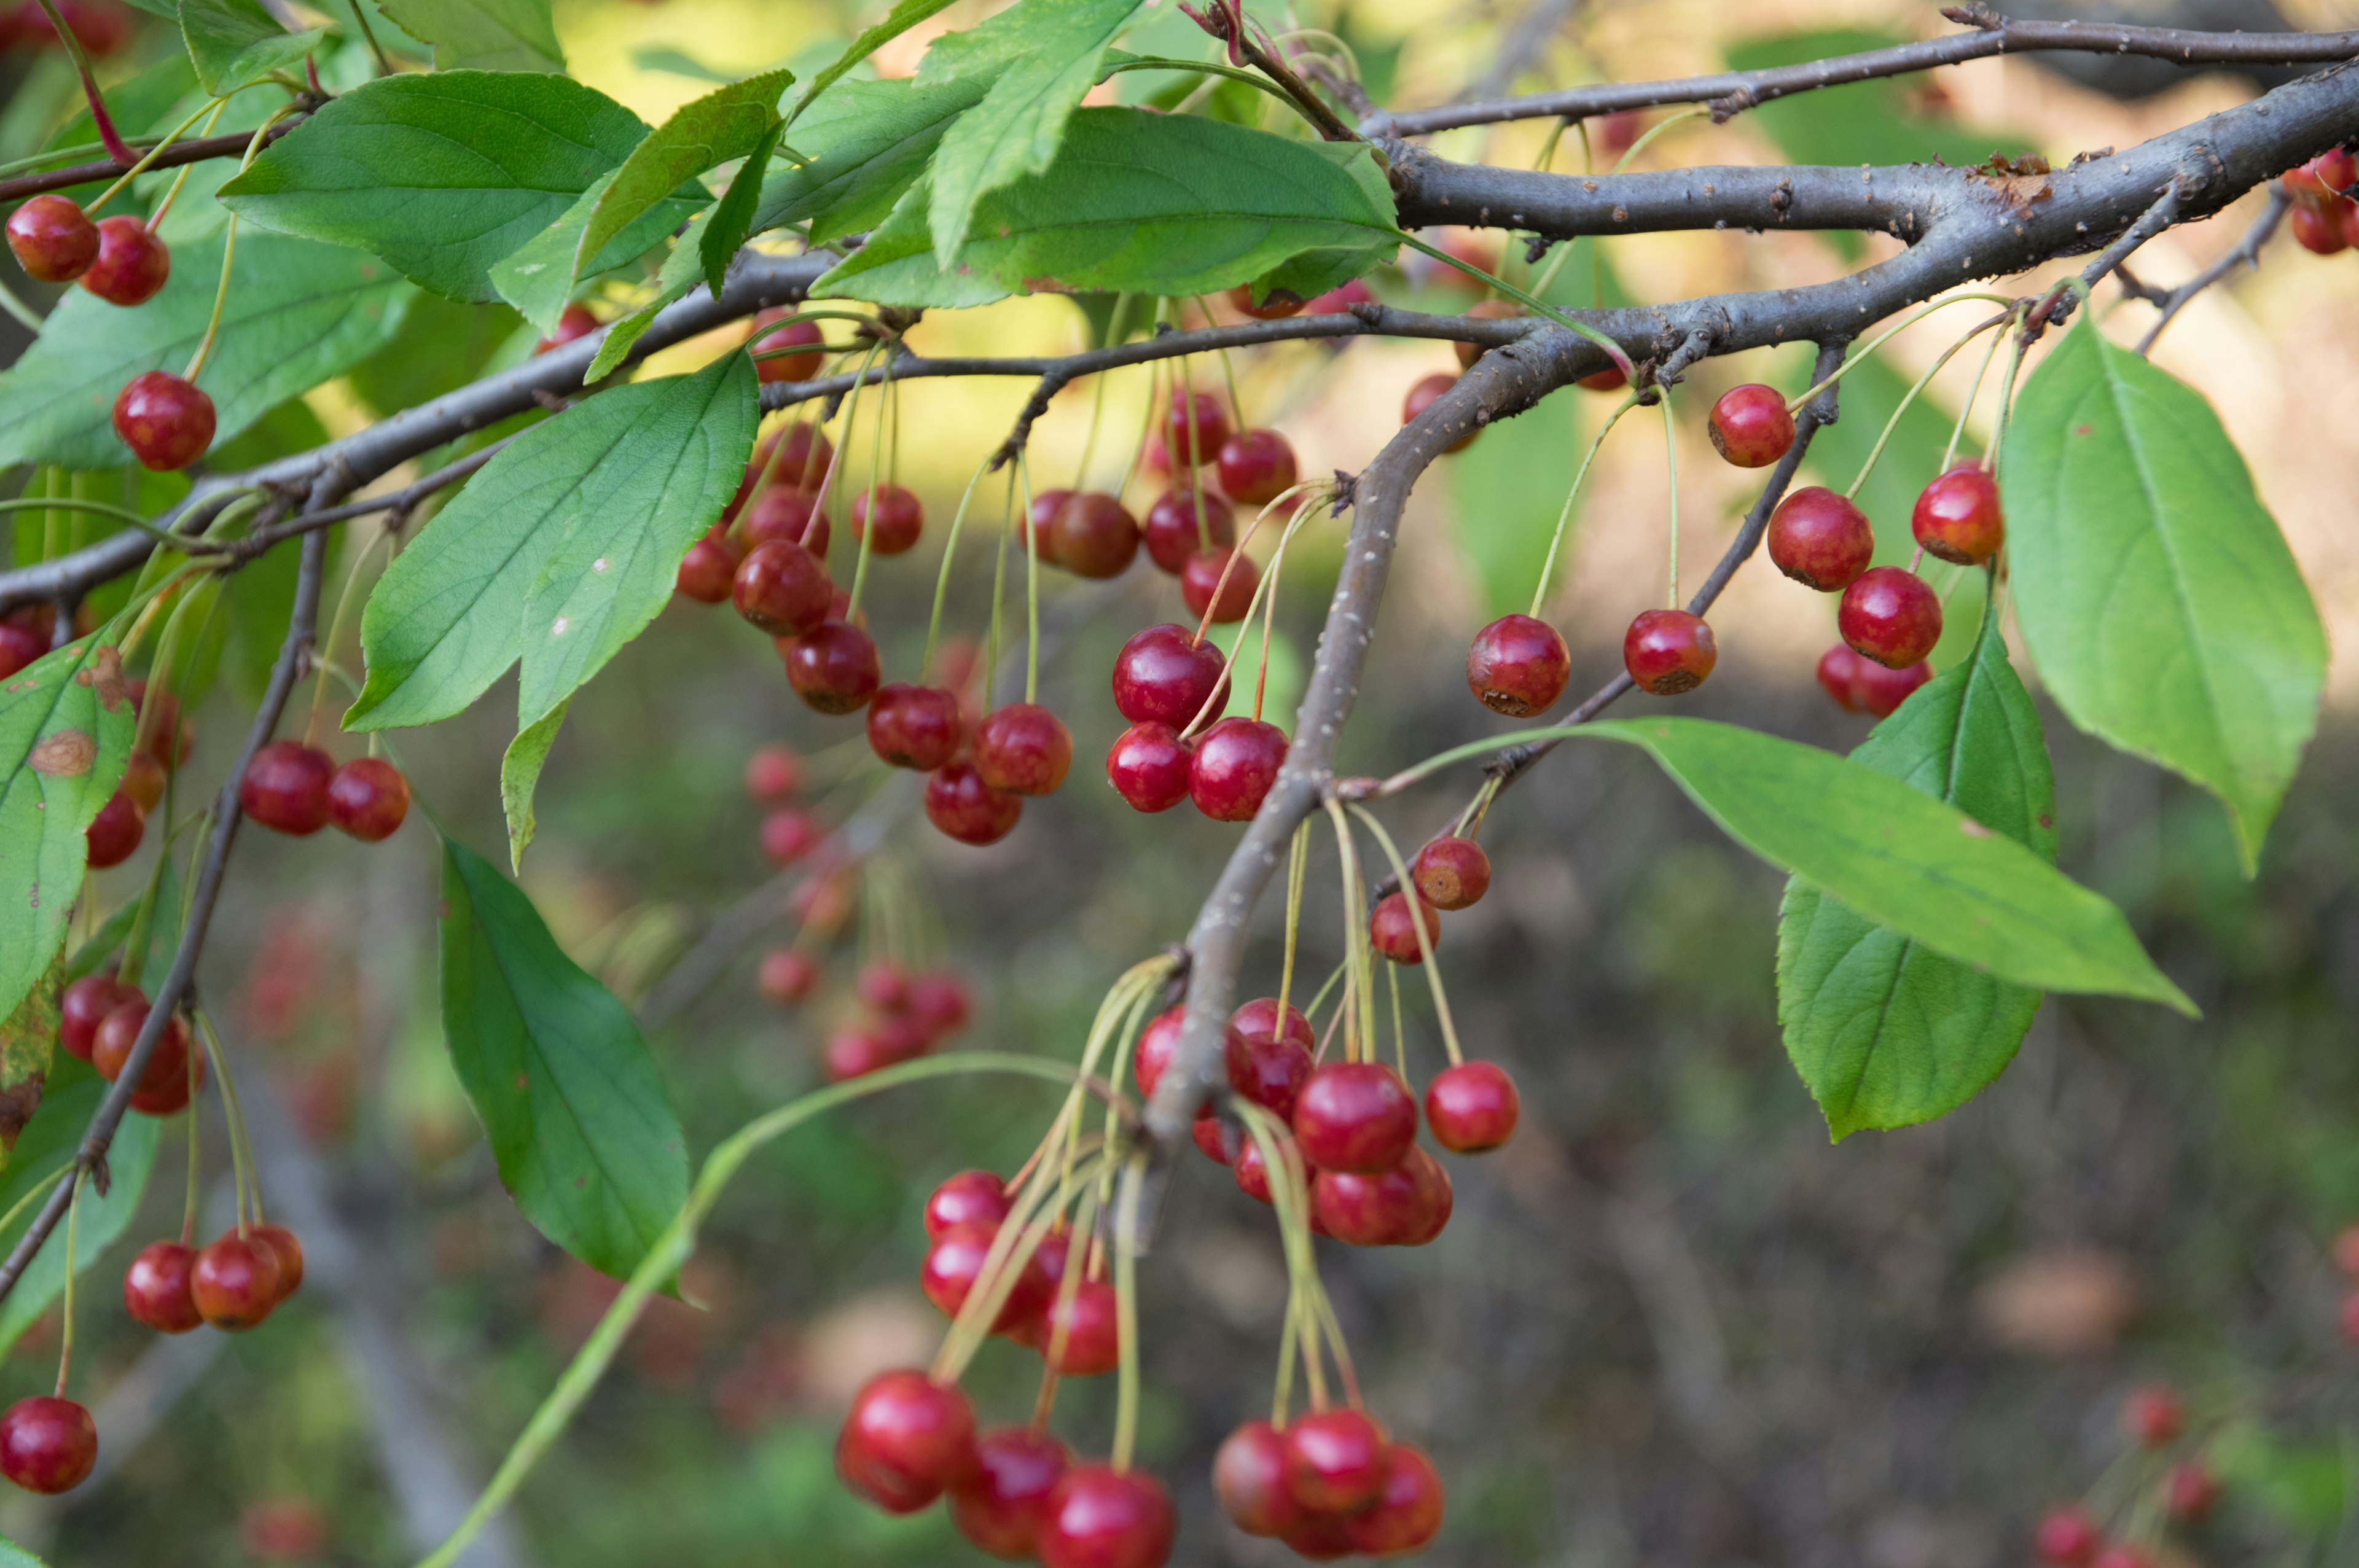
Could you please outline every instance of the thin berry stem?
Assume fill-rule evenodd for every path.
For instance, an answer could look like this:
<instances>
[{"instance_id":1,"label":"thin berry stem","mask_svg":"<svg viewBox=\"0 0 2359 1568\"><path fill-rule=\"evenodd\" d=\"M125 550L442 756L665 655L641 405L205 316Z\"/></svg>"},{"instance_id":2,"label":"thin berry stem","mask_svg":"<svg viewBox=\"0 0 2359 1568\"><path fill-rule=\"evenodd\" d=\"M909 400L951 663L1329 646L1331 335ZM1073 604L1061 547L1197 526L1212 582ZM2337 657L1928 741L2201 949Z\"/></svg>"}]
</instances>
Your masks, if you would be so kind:
<instances>
[{"instance_id":1,"label":"thin berry stem","mask_svg":"<svg viewBox=\"0 0 2359 1568\"><path fill-rule=\"evenodd\" d=\"M946 537L943 557L940 568L920 666L919 683L924 686L929 677L943 616L952 568L963 524L976 486L988 469L990 460L988 457L978 466L962 495Z\"/></svg>"},{"instance_id":2,"label":"thin berry stem","mask_svg":"<svg viewBox=\"0 0 2359 1568\"><path fill-rule=\"evenodd\" d=\"M1638 396L1634 391L1610 414L1583 457L1569 490L1551 536L1528 612L1535 620L1540 616L1552 572L1567 533L1575 503L1604 438L1621 417L1638 403Z\"/></svg>"},{"instance_id":3,"label":"thin berry stem","mask_svg":"<svg viewBox=\"0 0 2359 1568\"><path fill-rule=\"evenodd\" d=\"M231 211L224 231L224 245L222 271L205 331L181 379L194 384L216 341L231 285L239 225L239 213ZM291 106L282 105L268 115L254 134L240 166L241 172L249 168L262 147L271 127L292 112Z\"/></svg>"},{"instance_id":4,"label":"thin berry stem","mask_svg":"<svg viewBox=\"0 0 2359 1568\"><path fill-rule=\"evenodd\" d=\"M1961 351L1977 336L2011 319L2011 313L2006 313L1977 325L1942 352L1906 392L1886 422L1853 483L1844 493L1846 499L1854 499L1870 476L1901 419L1934 377ZM1946 470L1947 455L1941 467Z\"/></svg>"},{"instance_id":5,"label":"thin berry stem","mask_svg":"<svg viewBox=\"0 0 2359 1568\"><path fill-rule=\"evenodd\" d=\"M813 503L814 515L822 509L828 486L844 460L844 452L852 441L859 405L868 373L882 350L882 345L871 350L864 360L845 410L841 444L832 456L827 481L823 481L821 495ZM855 530L858 535L853 579L844 616L845 622L856 625L873 551L874 527L864 525ZM872 443L872 455L881 449L882 413L877 416L878 436ZM875 473L872 460L870 510L873 514ZM848 522L851 506L845 505ZM885 373L890 378L889 362Z\"/></svg>"},{"instance_id":6,"label":"thin berry stem","mask_svg":"<svg viewBox=\"0 0 2359 1568\"><path fill-rule=\"evenodd\" d=\"M1962 301L1980 300L2013 307L2019 303L2015 297L1988 291L1967 291L1946 295L1913 311L1901 321L1852 351L1832 373L1786 402L1788 414L1795 413L1827 388L1861 365L1892 338L1933 312Z\"/></svg>"},{"instance_id":7,"label":"thin berry stem","mask_svg":"<svg viewBox=\"0 0 2359 1568\"><path fill-rule=\"evenodd\" d=\"M1013 506L1016 476L1011 468L1007 477L1003 506L1003 516L995 550L992 580L991 604L983 671L983 707L986 711L992 707L999 661L1005 570L1009 535L1014 525Z\"/></svg>"},{"instance_id":8,"label":"thin berry stem","mask_svg":"<svg viewBox=\"0 0 2359 1568\"><path fill-rule=\"evenodd\" d=\"M316 749L325 706L330 673L336 650L345 631L368 556L375 542L355 551L329 626L326 639L314 644L312 658L317 669L312 699L304 733L304 746ZM379 536L387 541L394 536L388 532Z\"/></svg>"},{"instance_id":9,"label":"thin berry stem","mask_svg":"<svg viewBox=\"0 0 2359 1568\"><path fill-rule=\"evenodd\" d=\"M1379 819L1363 806L1355 805L1351 808L1375 838L1392 867L1399 887L1399 894L1409 905L1423 967L1428 978L1446 1049L1452 1067L1462 1065L1463 1057L1440 971L1432 936L1417 904L1422 900L1408 869L1391 837Z\"/></svg>"},{"instance_id":10,"label":"thin berry stem","mask_svg":"<svg viewBox=\"0 0 2359 1568\"><path fill-rule=\"evenodd\" d=\"M1670 386L1658 384L1666 451L1669 496L1669 574L1668 607L1675 611L1680 608L1680 514L1678 495L1678 469L1673 413Z\"/></svg>"},{"instance_id":11,"label":"thin berry stem","mask_svg":"<svg viewBox=\"0 0 2359 1568\"><path fill-rule=\"evenodd\" d=\"M60 1355L54 1398L63 1399L67 1391L74 1338L76 1257L80 1200L84 1183L82 1171L76 1165L70 1178L75 1183L69 1202L65 1230L64 1277L61 1300L61 1336Z\"/></svg>"},{"instance_id":12,"label":"thin berry stem","mask_svg":"<svg viewBox=\"0 0 2359 1568\"><path fill-rule=\"evenodd\" d=\"M1947 471L1953 460L1993 362L2005 340L2003 335L1992 340L1978 367L1969 391L1969 395L1957 416L1940 462L1941 470Z\"/></svg>"},{"instance_id":13,"label":"thin berry stem","mask_svg":"<svg viewBox=\"0 0 2359 1568\"><path fill-rule=\"evenodd\" d=\"M239 1174L237 1188L239 1201L238 1229L241 1236L246 1234L249 1212L255 1226L266 1222L258 1176L252 1152L252 1144L234 1075L220 1038L206 1010L199 1006L190 1009L198 1034L220 1079L226 1122L231 1141L233 1158Z\"/></svg>"},{"instance_id":14,"label":"thin berry stem","mask_svg":"<svg viewBox=\"0 0 2359 1568\"><path fill-rule=\"evenodd\" d=\"M1025 518L1027 621L1027 648L1024 700L1027 705L1037 701L1039 654L1039 530L1030 525L1032 495L1029 481L1028 451L1019 454L1016 478L1021 489L1021 515Z\"/></svg>"},{"instance_id":15,"label":"thin berry stem","mask_svg":"<svg viewBox=\"0 0 2359 1568\"><path fill-rule=\"evenodd\" d=\"M176 202L193 168L193 164L183 164L174 177L162 200L149 214L143 225L151 234L157 231ZM226 100L214 101L203 129L206 135L210 135L225 108Z\"/></svg>"},{"instance_id":16,"label":"thin berry stem","mask_svg":"<svg viewBox=\"0 0 2359 1568\"><path fill-rule=\"evenodd\" d=\"M1242 431L1248 427L1231 356L1227 349L1223 347L1216 351L1229 398L1233 420L1237 430ZM1194 300L1207 328L1215 325L1215 319L1208 303L1202 296L1197 296Z\"/></svg>"},{"instance_id":17,"label":"thin berry stem","mask_svg":"<svg viewBox=\"0 0 2359 1568\"><path fill-rule=\"evenodd\" d=\"M1310 827L1307 821L1298 826L1290 839L1281 981L1277 995L1277 1029L1282 1038L1296 964L1307 866Z\"/></svg>"},{"instance_id":18,"label":"thin berry stem","mask_svg":"<svg viewBox=\"0 0 2359 1568\"><path fill-rule=\"evenodd\" d=\"M369 49L376 63L378 76L383 77L394 75L396 69L377 38L366 16L366 0L350 0L350 7Z\"/></svg>"}]
</instances>

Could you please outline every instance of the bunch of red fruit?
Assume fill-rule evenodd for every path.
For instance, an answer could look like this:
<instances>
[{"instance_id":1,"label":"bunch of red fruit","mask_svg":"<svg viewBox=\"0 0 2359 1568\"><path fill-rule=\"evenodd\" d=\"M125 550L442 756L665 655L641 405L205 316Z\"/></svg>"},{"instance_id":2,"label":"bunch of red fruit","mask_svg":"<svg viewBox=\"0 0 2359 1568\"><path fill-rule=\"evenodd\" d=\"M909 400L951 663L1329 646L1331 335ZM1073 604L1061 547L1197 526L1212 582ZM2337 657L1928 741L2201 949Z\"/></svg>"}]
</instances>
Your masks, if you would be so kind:
<instances>
[{"instance_id":1,"label":"bunch of red fruit","mask_svg":"<svg viewBox=\"0 0 2359 1568\"><path fill-rule=\"evenodd\" d=\"M2146 1547L2130 1541L2108 1537L2096 1518L2082 1505L2071 1503L2049 1510L2037 1524L2032 1541L2035 1556L2054 1568L2156 1568L2158 1560ZM2134 1390L2124 1405L2123 1423L2135 1443L2149 1454L2160 1455L2180 1441L2187 1429L2185 1408L2174 1390L2158 1383ZM2172 1464L2163 1474L2156 1499L2161 1517L2181 1528L2195 1526L2211 1514L2222 1498L2223 1487L2199 1458L2188 1457ZM2142 1509L2129 1510L2135 1516L2151 1520L2153 1513Z\"/></svg>"},{"instance_id":2,"label":"bunch of red fruit","mask_svg":"<svg viewBox=\"0 0 2359 1568\"><path fill-rule=\"evenodd\" d=\"M1302 1556L1319 1562L1355 1554L1393 1557L1422 1551L1439 1531L1445 1507L1444 1487L1431 1460L1415 1445L1392 1441L1375 1422L1356 1406L1311 1411L1277 1428L1266 1420L1251 1420L1234 1429L1218 1450L1212 1473L1216 1497L1232 1522L1247 1534L1280 1540Z\"/></svg>"},{"instance_id":3,"label":"bunch of red fruit","mask_svg":"<svg viewBox=\"0 0 2359 1568\"><path fill-rule=\"evenodd\" d=\"M2288 223L2296 241L2317 254L2332 254L2359 243L2359 204L2348 194L2359 182L2359 160L2347 148L2337 147L2281 176L2280 188L2292 203Z\"/></svg>"},{"instance_id":4,"label":"bunch of red fruit","mask_svg":"<svg viewBox=\"0 0 2359 1568\"><path fill-rule=\"evenodd\" d=\"M1243 619L1259 581L1258 567L1237 550L1236 505L1260 507L1277 500L1298 482L1299 460L1289 442L1275 429L1235 429L1218 399L1208 394L1180 393L1168 401L1160 436L1147 443L1143 467L1172 477L1169 488L1149 508L1142 528L1111 494L1050 490L1033 499L1029 524L1041 544L1042 559L1088 578L1112 578L1125 569L1141 542L1157 568L1178 579L1190 615L1222 625Z\"/></svg>"},{"instance_id":5,"label":"bunch of red fruit","mask_svg":"<svg viewBox=\"0 0 2359 1568\"><path fill-rule=\"evenodd\" d=\"M116 789L86 830L86 863L92 869L107 869L130 858L143 840L146 816L162 801L170 770L185 761L193 745L193 726L182 717L177 698L168 691L156 692L154 717L147 716L149 684L136 677L126 684L136 714L140 719L133 749Z\"/></svg>"},{"instance_id":6,"label":"bunch of red fruit","mask_svg":"<svg viewBox=\"0 0 2359 1568\"><path fill-rule=\"evenodd\" d=\"M1105 765L1108 781L1127 804L1140 812L1161 812L1190 799L1203 815L1221 821L1247 821L1257 813L1286 759L1288 744L1285 732L1267 721L1242 717L1222 718L1190 737L1194 728L1226 696L1227 670L1221 650L1180 626L1168 623L1146 628L1130 638L1115 659L1111 679L1114 706L1132 725L1111 746Z\"/></svg>"},{"instance_id":7,"label":"bunch of red fruit","mask_svg":"<svg viewBox=\"0 0 2359 1568\"><path fill-rule=\"evenodd\" d=\"M938 971L910 975L893 962L879 960L862 967L853 986L860 1007L856 1018L830 1034L824 1049L824 1070L829 1082L840 1083L921 1056L941 1047L969 1022L972 1006L964 982L955 974ZM766 995L780 996L776 983L787 977L774 973L776 953L764 962L762 979ZM798 950L781 950L801 958Z\"/></svg>"}]
</instances>

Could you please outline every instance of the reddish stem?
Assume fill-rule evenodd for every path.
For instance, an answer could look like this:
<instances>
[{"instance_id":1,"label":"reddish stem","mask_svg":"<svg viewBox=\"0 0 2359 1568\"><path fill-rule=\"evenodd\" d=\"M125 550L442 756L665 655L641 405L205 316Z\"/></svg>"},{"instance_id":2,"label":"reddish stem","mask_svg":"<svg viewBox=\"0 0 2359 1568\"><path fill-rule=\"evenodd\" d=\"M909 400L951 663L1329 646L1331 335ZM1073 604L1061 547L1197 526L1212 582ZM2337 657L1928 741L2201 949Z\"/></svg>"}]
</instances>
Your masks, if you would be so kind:
<instances>
[{"instance_id":1,"label":"reddish stem","mask_svg":"<svg viewBox=\"0 0 2359 1568\"><path fill-rule=\"evenodd\" d=\"M38 1L76 68L98 134L110 157L126 167L138 162L138 155L121 138L107 110L81 42L57 8L54 0Z\"/></svg>"}]
</instances>

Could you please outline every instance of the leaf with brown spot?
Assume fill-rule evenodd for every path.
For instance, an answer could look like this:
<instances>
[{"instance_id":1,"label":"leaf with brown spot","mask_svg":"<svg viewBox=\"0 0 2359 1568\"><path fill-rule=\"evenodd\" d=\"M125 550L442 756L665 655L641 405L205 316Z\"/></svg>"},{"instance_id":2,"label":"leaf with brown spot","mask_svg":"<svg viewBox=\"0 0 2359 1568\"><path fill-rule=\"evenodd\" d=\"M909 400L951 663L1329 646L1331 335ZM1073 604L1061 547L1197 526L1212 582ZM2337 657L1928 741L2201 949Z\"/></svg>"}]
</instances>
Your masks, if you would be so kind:
<instances>
[{"instance_id":1,"label":"leaf with brown spot","mask_svg":"<svg viewBox=\"0 0 2359 1568\"><path fill-rule=\"evenodd\" d=\"M62 952L41 979L0 1025L0 1170L4 1170L20 1133L41 1102L43 1083L52 1061L60 1022L59 996L65 976Z\"/></svg>"},{"instance_id":2,"label":"leaf with brown spot","mask_svg":"<svg viewBox=\"0 0 2359 1568\"><path fill-rule=\"evenodd\" d=\"M36 743L27 760L27 766L36 773L51 777L73 777L88 773L96 761L97 743L88 732L76 729L67 729L49 733Z\"/></svg>"}]
</instances>

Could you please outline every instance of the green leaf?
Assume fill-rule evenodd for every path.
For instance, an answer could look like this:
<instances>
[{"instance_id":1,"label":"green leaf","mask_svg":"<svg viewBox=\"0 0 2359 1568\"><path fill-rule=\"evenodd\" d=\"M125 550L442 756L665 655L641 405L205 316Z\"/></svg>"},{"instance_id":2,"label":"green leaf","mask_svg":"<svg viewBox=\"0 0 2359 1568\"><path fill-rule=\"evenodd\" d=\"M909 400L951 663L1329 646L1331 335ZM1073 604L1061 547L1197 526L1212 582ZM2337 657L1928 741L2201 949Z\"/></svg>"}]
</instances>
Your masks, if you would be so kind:
<instances>
[{"instance_id":1,"label":"green leaf","mask_svg":"<svg viewBox=\"0 0 2359 1568\"><path fill-rule=\"evenodd\" d=\"M832 63L822 70L811 80L786 119L790 125L801 119L814 99L886 42L947 8L953 0L900 0L882 21L861 33Z\"/></svg>"},{"instance_id":2,"label":"green leaf","mask_svg":"<svg viewBox=\"0 0 2359 1568\"><path fill-rule=\"evenodd\" d=\"M325 38L326 28L314 28L290 36L256 0L179 0L179 17L185 44L201 85L209 95L224 96L277 71L296 66Z\"/></svg>"},{"instance_id":3,"label":"green leaf","mask_svg":"<svg viewBox=\"0 0 2359 1568\"><path fill-rule=\"evenodd\" d=\"M114 793L123 774L136 721L115 650L86 637L46 655L0 684L0 1018L11 1015L45 973L64 940L68 921L87 869L86 830Z\"/></svg>"},{"instance_id":4,"label":"green leaf","mask_svg":"<svg viewBox=\"0 0 2359 1568\"><path fill-rule=\"evenodd\" d=\"M1448 471L1458 547L1479 587L1491 617L1526 610L1587 442L1580 394L1566 388L1520 415L1487 427L1484 438L1452 460ZM1569 541L1578 525L1578 513L1566 527ZM1555 581L1562 586L1564 560L1560 560Z\"/></svg>"},{"instance_id":5,"label":"green leaf","mask_svg":"<svg viewBox=\"0 0 2359 1568\"><path fill-rule=\"evenodd\" d=\"M1972 1098L2011 1062L2039 1003L2040 992L2005 982L1878 926L1799 876L1789 881L1780 916L1777 972L1780 1018L1789 1055L1837 1138L1864 1128L1892 1128L1933 1119ZM1851 760L1898 779L2016 840L2052 863L2057 850L2052 774L2036 709L2007 659L2003 638L1986 628L1971 659L1942 673L1877 727Z\"/></svg>"},{"instance_id":6,"label":"green leaf","mask_svg":"<svg viewBox=\"0 0 2359 1568\"><path fill-rule=\"evenodd\" d=\"M47 1568L42 1561L34 1554L5 1538L0 1538L0 1568ZM132 0L136 5L140 0Z\"/></svg>"},{"instance_id":7,"label":"green leaf","mask_svg":"<svg viewBox=\"0 0 2359 1568\"><path fill-rule=\"evenodd\" d=\"M749 357L733 353L697 374L619 386L523 433L489 462L397 558L370 597L362 621L367 681L344 719L346 728L370 730L431 723L462 710L521 656L520 726L537 723L651 621L669 597L679 562L734 492L751 451L758 384Z\"/></svg>"},{"instance_id":8,"label":"green leaf","mask_svg":"<svg viewBox=\"0 0 2359 1568\"><path fill-rule=\"evenodd\" d=\"M570 705L570 700L559 703L547 716L519 730L504 755L501 772L501 795L508 829L512 868L521 873L521 857L538 831L533 795L540 774Z\"/></svg>"},{"instance_id":9,"label":"green leaf","mask_svg":"<svg viewBox=\"0 0 2359 1568\"><path fill-rule=\"evenodd\" d=\"M176 954L181 933L182 886L176 866L167 859L156 883L157 902L138 973L148 977L165 972ZM128 898L103 922L98 930L73 949L59 979L65 985L96 970L116 956L129 937L138 916L140 897Z\"/></svg>"},{"instance_id":10,"label":"green leaf","mask_svg":"<svg viewBox=\"0 0 2359 1568\"><path fill-rule=\"evenodd\" d=\"M921 63L918 80L928 86L951 80L983 78L991 83L984 97L944 140L930 165L929 229L934 258L944 270L951 267L971 231L994 232L978 215L978 204L989 194L1051 166L1082 99L1097 82L1105 49L1139 9L1139 0L1021 0L976 27L945 36L931 47Z\"/></svg>"},{"instance_id":11,"label":"green leaf","mask_svg":"<svg viewBox=\"0 0 2359 1568\"><path fill-rule=\"evenodd\" d=\"M381 262L336 248L268 234L243 234L235 250L235 270L218 339L200 381L216 406L217 443L232 440L275 408L367 358L396 333L415 292ZM14 367L0 374L0 464L50 463L85 469L123 466L130 457L111 428L111 406L125 383L156 368L180 373L203 336L218 287L223 245L218 238L178 253L166 287L136 310L124 310L80 289L69 291L46 321L42 334Z\"/></svg>"},{"instance_id":12,"label":"green leaf","mask_svg":"<svg viewBox=\"0 0 2359 1568\"><path fill-rule=\"evenodd\" d=\"M774 120L745 157L719 202L709 211L695 236L694 249L711 293L717 298L723 290L728 265L750 236L765 178L783 132L783 122ZM682 234L679 248L688 248L690 236Z\"/></svg>"},{"instance_id":13,"label":"green leaf","mask_svg":"<svg viewBox=\"0 0 2359 1568\"><path fill-rule=\"evenodd\" d=\"M440 985L443 1024L453 1065L487 1134L500 1174L526 1217L549 1238L593 1268L617 1278L627 1275L686 1201L688 1171L684 1138L659 1074L628 1010L560 950L525 894L486 861L446 837L440 934Z\"/></svg>"},{"instance_id":14,"label":"green leaf","mask_svg":"<svg viewBox=\"0 0 2359 1568\"><path fill-rule=\"evenodd\" d=\"M383 12L414 38L433 45L436 70L443 72L468 68L511 72L563 72L566 63L551 21L549 0L378 0Z\"/></svg>"},{"instance_id":15,"label":"green leaf","mask_svg":"<svg viewBox=\"0 0 2359 1568\"><path fill-rule=\"evenodd\" d=\"M765 178L751 232L809 222L813 244L877 226L918 178L951 122L981 101L990 83L981 79L967 78L926 87L909 79L848 82L793 125L790 149L806 160L801 166L774 169Z\"/></svg>"},{"instance_id":16,"label":"green leaf","mask_svg":"<svg viewBox=\"0 0 2359 1568\"><path fill-rule=\"evenodd\" d=\"M87 1065L67 1056L52 1071L38 1108L20 1137L0 1186L0 1214L31 1193L46 1191L69 1166L107 1087ZM136 1218L155 1162L162 1121L150 1116L134 1114L125 1117L108 1151L109 1192L102 1198L93 1184L82 1187L75 1226L75 1274L84 1279ZM29 1264L0 1308L0 1356L61 1295L66 1274L64 1225L60 1226ZM41 1204L38 1198L0 1232L0 1250L12 1249L27 1229Z\"/></svg>"},{"instance_id":17,"label":"green leaf","mask_svg":"<svg viewBox=\"0 0 2359 1568\"><path fill-rule=\"evenodd\" d=\"M334 100L271 146L220 192L223 202L261 227L371 251L424 286L454 299L495 298L487 270L555 222L598 178L622 163L647 132L643 121L614 101L563 76L462 71L399 74L372 81ZM685 219L684 210L660 221L659 232ZM592 272L630 258L600 256Z\"/></svg>"},{"instance_id":18,"label":"green leaf","mask_svg":"<svg viewBox=\"0 0 2359 1568\"><path fill-rule=\"evenodd\" d=\"M2160 1001L2193 1016L2194 1005L2154 967L2115 905L2059 873L2035 852L1895 778L1814 748L1737 727L1700 719L1653 719L1593 724L1576 733L1638 746L1655 758L1701 808L1734 838L1769 862L1816 882L1861 914L1940 953L2017 983L2048 990L2114 994Z\"/></svg>"},{"instance_id":19,"label":"green leaf","mask_svg":"<svg viewBox=\"0 0 2359 1568\"><path fill-rule=\"evenodd\" d=\"M780 123L777 102L794 76L781 68L719 89L683 106L639 143L616 172L597 204L581 237L576 265L586 264L685 182L725 162L745 157Z\"/></svg>"},{"instance_id":20,"label":"green leaf","mask_svg":"<svg viewBox=\"0 0 2359 1568\"><path fill-rule=\"evenodd\" d=\"M495 291L545 338L554 331L576 285L575 259L582 232L614 177L612 172L600 177L552 225L490 268L489 276Z\"/></svg>"},{"instance_id":21,"label":"green leaf","mask_svg":"<svg viewBox=\"0 0 2359 1568\"><path fill-rule=\"evenodd\" d=\"M949 271L937 269L924 228L924 185L913 188L866 244L819 280L811 294L898 305L972 305L1036 289L1101 289L1168 296L1209 293L1267 276L1310 293L1386 259L1395 248L1393 209L1384 177L1367 147L1304 142L1198 118L1107 107L1075 114L1062 155L1049 172L986 197L976 211L975 233ZM1283 264L1309 256L1321 258L1300 276L1290 276Z\"/></svg>"},{"instance_id":22,"label":"green leaf","mask_svg":"<svg viewBox=\"0 0 2359 1568\"><path fill-rule=\"evenodd\" d=\"M2247 875L2316 725L2328 654L2317 609L2277 524L2258 498L2245 462L2202 395L2143 359L2105 341L2085 313L2027 380L2011 416L2000 469L2017 619L2048 689L2073 724L2123 750L2151 759L2208 788L2226 805Z\"/></svg>"}]
</instances>

